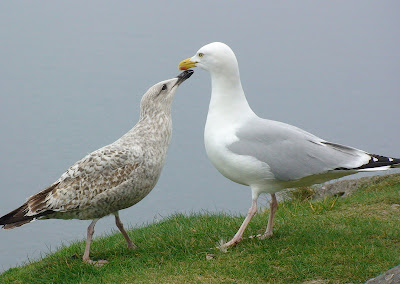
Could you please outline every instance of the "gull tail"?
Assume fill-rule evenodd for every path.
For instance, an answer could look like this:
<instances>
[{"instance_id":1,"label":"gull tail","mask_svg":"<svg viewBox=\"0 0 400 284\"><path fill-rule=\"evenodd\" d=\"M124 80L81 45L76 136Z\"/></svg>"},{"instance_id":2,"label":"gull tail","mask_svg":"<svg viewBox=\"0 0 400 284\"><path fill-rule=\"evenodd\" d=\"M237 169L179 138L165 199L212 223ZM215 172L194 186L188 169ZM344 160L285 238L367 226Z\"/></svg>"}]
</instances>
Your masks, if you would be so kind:
<instances>
[{"instance_id":1,"label":"gull tail","mask_svg":"<svg viewBox=\"0 0 400 284\"><path fill-rule=\"evenodd\" d=\"M55 212L52 210L47 210L43 208L45 201L46 196L59 184L57 183L28 198L28 200L23 205L16 209L1 217L0 218L0 226L3 225L3 229L12 229L16 227L19 227L25 224L35 220L43 216L48 215ZM27 215L28 212L34 212L37 214L32 214Z\"/></svg>"},{"instance_id":2,"label":"gull tail","mask_svg":"<svg viewBox=\"0 0 400 284\"><path fill-rule=\"evenodd\" d=\"M49 210L30 216L25 215L29 211L28 207L28 203L26 202L20 207L1 217L0 218L0 225L3 225L2 229L11 229L22 226L23 225L31 222L41 217L55 212L51 210Z\"/></svg>"},{"instance_id":3,"label":"gull tail","mask_svg":"<svg viewBox=\"0 0 400 284\"><path fill-rule=\"evenodd\" d=\"M21 226L32 221L37 217L35 216L25 216L26 212L27 213L28 209L27 202L20 207L1 217L0 218L0 225L3 225L3 229L13 229L13 228Z\"/></svg>"}]
</instances>

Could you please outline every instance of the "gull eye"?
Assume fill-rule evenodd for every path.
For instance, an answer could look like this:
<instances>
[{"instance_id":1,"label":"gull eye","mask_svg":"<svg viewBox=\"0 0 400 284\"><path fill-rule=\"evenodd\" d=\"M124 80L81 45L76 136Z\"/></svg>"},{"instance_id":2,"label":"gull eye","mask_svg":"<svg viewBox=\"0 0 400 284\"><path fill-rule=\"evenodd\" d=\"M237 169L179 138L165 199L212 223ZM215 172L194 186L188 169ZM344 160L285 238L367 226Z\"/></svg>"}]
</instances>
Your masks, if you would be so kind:
<instances>
[{"instance_id":1,"label":"gull eye","mask_svg":"<svg viewBox=\"0 0 400 284\"><path fill-rule=\"evenodd\" d=\"M167 86L168 85L164 84L163 83L162 90L167 90Z\"/></svg>"},{"instance_id":2,"label":"gull eye","mask_svg":"<svg viewBox=\"0 0 400 284\"><path fill-rule=\"evenodd\" d=\"M203 53L199 53L198 55L200 58L204 56L204 54Z\"/></svg>"}]
</instances>

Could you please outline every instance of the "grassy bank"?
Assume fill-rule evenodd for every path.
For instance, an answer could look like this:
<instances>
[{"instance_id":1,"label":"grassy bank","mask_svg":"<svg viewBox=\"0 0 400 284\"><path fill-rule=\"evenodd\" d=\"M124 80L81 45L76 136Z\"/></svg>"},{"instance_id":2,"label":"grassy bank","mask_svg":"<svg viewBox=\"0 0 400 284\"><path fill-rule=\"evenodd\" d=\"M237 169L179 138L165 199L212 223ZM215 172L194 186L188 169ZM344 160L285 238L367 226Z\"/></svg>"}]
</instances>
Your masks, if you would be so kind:
<instances>
[{"instance_id":1,"label":"grassy bank","mask_svg":"<svg viewBox=\"0 0 400 284\"><path fill-rule=\"evenodd\" d=\"M96 267L81 262L85 242L80 242L64 248L40 260L21 267L11 269L0 275L0 283L300 283L317 280L309 283L362 283L392 267L400 264L400 228L399 224L400 208L400 173L386 178L381 178L369 184L347 198L328 198L316 201L298 199L280 203L275 220L275 234L271 239L262 240L245 238L242 243L224 253L215 248L219 239L232 237L243 220L243 216L230 216L223 214L197 214L189 216L174 215L159 223L136 229L128 232L138 248L132 251L126 249L123 237L119 234L96 239L92 245L91 255L93 259L106 259L111 261L102 267ZM246 236L261 233L265 230L268 214L268 210L256 215L246 232Z\"/></svg>"}]
</instances>

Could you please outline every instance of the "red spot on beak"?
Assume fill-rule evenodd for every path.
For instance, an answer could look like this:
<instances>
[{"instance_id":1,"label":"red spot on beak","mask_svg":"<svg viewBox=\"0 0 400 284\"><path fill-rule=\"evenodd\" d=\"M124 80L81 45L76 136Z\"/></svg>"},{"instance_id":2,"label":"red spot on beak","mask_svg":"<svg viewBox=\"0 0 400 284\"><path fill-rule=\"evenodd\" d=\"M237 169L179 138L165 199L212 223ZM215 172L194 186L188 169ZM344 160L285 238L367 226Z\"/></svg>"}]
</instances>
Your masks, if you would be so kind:
<instances>
[{"instance_id":1,"label":"red spot on beak","mask_svg":"<svg viewBox=\"0 0 400 284\"><path fill-rule=\"evenodd\" d=\"M179 70L187 70L187 68L183 66L179 68L181 69Z\"/></svg>"}]
</instances>

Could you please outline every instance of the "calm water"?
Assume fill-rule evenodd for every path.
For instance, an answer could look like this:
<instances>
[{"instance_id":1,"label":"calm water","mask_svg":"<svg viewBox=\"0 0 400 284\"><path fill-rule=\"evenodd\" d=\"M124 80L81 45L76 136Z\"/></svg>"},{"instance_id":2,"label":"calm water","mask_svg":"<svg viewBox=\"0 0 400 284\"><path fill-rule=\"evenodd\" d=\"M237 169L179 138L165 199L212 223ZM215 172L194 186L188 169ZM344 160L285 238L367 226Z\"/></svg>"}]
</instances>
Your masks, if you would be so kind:
<instances>
[{"instance_id":1,"label":"calm water","mask_svg":"<svg viewBox=\"0 0 400 284\"><path fill-rule=\"evenodd\" d=\"M264 1L244 4L238 1L223 2L153 1L158 7L146 5L145 1L132 3L81 2L77 1L55 2L18 1L0 3L0 150L0 215L5 214L21 205L26 198L52 183L71 165L86 154L117 139L138 121L140 96L154 83L176 76L178 62L194 54L202 45L215 41L227 42L237 54L241 68L242 82L250 104L260 116L294 124L330 141L356 147L375 153L400 157L400 111L400 60L399 3L362 3L336 2L269 3ZM135 206L121 212L121 218L127 226L134 226L160 219L175 212L191 213L203 210L245 213L250 205L250 190L225 179L211 166L204 151L203 132L210 94L210 78L205 71L195 69L195 74L178 90L173 107L174 133L166 165L158 184L148 197ZM0 271L38 257L74 240L84 240L89 221L48 220L35 222L11 231L0 231ZM116 230L113 218L106 217L96 225L96 236Z\"/></svg>"}]
</instances>

